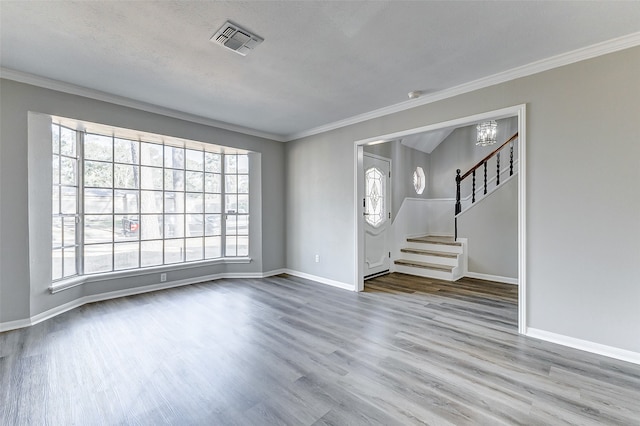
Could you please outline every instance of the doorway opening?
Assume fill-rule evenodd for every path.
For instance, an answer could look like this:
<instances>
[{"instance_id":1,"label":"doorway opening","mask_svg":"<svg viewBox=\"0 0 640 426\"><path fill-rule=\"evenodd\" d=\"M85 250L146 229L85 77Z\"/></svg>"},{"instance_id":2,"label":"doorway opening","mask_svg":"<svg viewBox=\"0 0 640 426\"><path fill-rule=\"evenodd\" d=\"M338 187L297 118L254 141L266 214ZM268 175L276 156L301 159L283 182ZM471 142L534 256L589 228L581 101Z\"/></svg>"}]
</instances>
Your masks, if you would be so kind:
<instances>
[{"instance_id":1,"label":"doorway opening","mask_svg":"<svg viewBox=\"0 0 640 426\"><path fill-rule=\"evenodd\" d=\"M523 335L526 331L526 121L526 105L522 104L498 110L490 111L394 133L376 136L354 142L354 199L355 245L355 274L354 279L356 291L364 291L365 263L365 207L362 201L365 194L364 166L365 154L364 146L383 142L392 141L423 133L440 131L467 126L489 120L497 120L512 117L517 117L518 138L517 142L518 156L518 232L518 331ZM453 186L455 176L451 176L451 181Z\"/></svg>"}]
</instances>

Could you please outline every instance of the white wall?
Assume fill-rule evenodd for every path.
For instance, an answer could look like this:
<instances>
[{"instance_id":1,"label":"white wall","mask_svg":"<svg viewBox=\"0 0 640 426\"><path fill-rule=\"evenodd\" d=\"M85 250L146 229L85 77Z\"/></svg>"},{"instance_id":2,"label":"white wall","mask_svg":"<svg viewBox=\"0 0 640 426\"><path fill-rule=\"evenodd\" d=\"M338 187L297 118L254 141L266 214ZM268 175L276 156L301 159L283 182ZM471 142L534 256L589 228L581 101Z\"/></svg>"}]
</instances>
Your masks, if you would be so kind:
<instances>
[{"instance_id":1,"label":"white wall","mask_svg":"<svg viewBox=\"0 0 640 426\"><path fill-rule=\"evenodd\" d=\"M635 47L397 113L288 143L286 149L288 172L286 179L287 207L287 268L354 285L354 141L365 139L515 105L527 103L527 323L532 328L640 353L640 250L639 189L633 182L640 182L640 146L637 122L640 115L640 47ZM322 251L325 255L320 265L313 262L313 251Z\"/></svg>"},{"instance_id":2,"label":"white wall","mask_svg":"<svg viewBox=\"0 0 640 426\"><path fill-rule=\"evenodd\" d=\"M262 240L254 241L258 246L260 255L249 265L220 265L167 272L169 281L176 281L220 273L260 273L285 268L285 243L284 178L285 174L284 147L282 143L124 107L2 79L0 83L0 184L0 212L2 219L0 226L0 323L23 320L82 297L158 283L158 274L154 274L90 283L51 295L42 283L32 288L29 265L30 252L28 218L28 111L73 118L92 122L250 150L260 154L261 159L262 211ZM42 244L50 244L46 237Z\"/></svg>"}]
</instances>

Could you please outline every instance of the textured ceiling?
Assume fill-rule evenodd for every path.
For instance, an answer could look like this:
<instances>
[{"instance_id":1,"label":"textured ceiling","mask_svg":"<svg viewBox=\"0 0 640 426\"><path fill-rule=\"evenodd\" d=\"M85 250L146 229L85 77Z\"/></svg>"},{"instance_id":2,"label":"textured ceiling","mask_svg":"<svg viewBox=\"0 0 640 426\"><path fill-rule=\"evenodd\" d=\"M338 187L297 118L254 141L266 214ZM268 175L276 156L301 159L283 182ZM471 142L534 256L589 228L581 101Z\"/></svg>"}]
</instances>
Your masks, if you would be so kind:
<instances>
[{"instance_id":1,"label":"textured ceiling","mask_svg":"<svg viewBox=\"0 0 640 426\"><path fill-rule=\"evenodd\" d=\"M380 1L374 2L285 1L223 2L197 1L59 1L0 1L0 66L276 135L290 135L408 100L407 91L418 90L432 93L559 54L640 31L640 2L544 2L540 1L496 2L419 2ZM228 19L266 39L256 50L244 58L209 41L210 37Z\"/></svg>"}]
</instances>

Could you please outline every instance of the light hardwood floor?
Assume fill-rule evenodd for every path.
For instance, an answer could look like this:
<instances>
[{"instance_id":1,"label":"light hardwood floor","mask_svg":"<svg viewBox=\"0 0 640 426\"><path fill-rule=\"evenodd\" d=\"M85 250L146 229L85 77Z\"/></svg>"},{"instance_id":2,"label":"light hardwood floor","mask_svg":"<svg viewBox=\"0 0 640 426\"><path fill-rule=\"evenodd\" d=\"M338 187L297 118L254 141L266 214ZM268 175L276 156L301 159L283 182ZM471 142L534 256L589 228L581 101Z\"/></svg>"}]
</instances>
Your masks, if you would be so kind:
<instances>
[{"instance_id":1,"label":"light hardwood floor","mask_svg":"<svg viewBox=\"0 0 640 426\"><path fill-rule=\"evenodd\" d=\"M172 424L241 425L476 424L490 425L505 424L640 424L640 366L618 361L517 335L517 290L515 286L465 279L455 284L393 273L367 282L366 292L357 294L285 275L259 280L221 280L87 305L32 327L0 334L0 425L145 425Z\"/></svg>"}]
</instances>

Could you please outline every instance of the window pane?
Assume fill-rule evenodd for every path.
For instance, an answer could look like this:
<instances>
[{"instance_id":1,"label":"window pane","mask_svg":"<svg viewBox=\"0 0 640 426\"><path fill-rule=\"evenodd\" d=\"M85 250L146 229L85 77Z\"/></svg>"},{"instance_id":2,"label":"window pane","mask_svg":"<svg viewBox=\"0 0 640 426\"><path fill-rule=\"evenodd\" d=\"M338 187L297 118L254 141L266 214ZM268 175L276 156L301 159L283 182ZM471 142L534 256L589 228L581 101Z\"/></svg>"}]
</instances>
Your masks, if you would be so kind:
<instances>
[{"instance_id":1,"label":"window pane","mask_svg":"<svg viewBox=\"0 0 640 426\"><path fill-rule=\"evenodd\" d=\"M52 247L62 247L62 217L53 217L52 222Z\"/></svg>"},{"instance_id":2,"label":"window pane","mask_svg":"<svg viewBox=\"0 0 640 426\"><path fill-rule=\"evenodd\" d=\"M184 237L184 219L185 219L183 214L173 214L169 215L165 215L164 219L165 231L165 238L180 238Z\"/></svg>"},{"instance_id":3,"label":"window pane","mask_svg":"<svg viewBox=\"0 0 640 426\"><path fill-rule=\"evenodd\" d=\"M52 160L52 182L54 185L60 183L60 156L56 155L53 155Z\"/></svg>"},{"instance_id":4,"label":"window pane","mask_svg":"<svg viewBox=\"0 0 640 426\"><path fill-rule=\"evenodd\" d=\"M89 274L103 272L110 272L112 269L112 244L100 244L96 245L86 245L84 248L84 266L85 274Z\"/></svg>"},{"instance_id":5,"label":"window pane","mask_svg":"<svg viewBox=\"0 0 640 426\"><path fill-rule=\"evenodd\" d=\"M160 265L163 263L163 245L162 241L141 241L141 267L145 267L149 266Z\"/></svg>"},{"instance_id":6,"label":"window pane","mask_svg":"<svg viewBox=\"0 0 640 426\"><path fill-rule=\"evenodd\" d=\"M162 213L163 203L163 193L160 191L141 191L141 213Z\"/></svg>"},{"instance_id":7,"label":"window pane","mask_svg":"<svg viewBox=\"0 0 640 426\"><path fill-rule=\"evenodd\" d=\"M164 263L166 264L182 262L184 259L184 239L173 239L171 240L165 240L165 251L164 249L165 258Z\"/></svg>"},{"instance_id":8,"label":"window pane","mask_svg":"<svg viewBox=\"0 0 640 426\"><path fill-rule=\"evenodd\" d=\"M186 241L186 261L194 261L203 259L203 238L187 238Z\"/></svg>"},{"instance_id":9,"label":"window pane","mask_svg":"<svg viewBox=\"0 0 640 426\"><path fill-rule=\"evenodd\" d=\"M221 236L216 236L214 237L209 237L205 238L205 259L213 259L221 257Z\"/></svg>"},{"instance_id":10,"label":"window pane","mask_svg":"<svg viewBox=\"0 0 640 426\"><path fill-rule=\"evenodd\" d=\"M225 195L225 208L226 212L230 213L234 213L237 211L238 205L238 199L237 195Z\"/></svg>"},{"instance_id":11,"label":"window pane","mask_svg":"<svg viewBox=\"0 0 640 426\"><path fill-rule=\"evenodd\" d=\"M204 169L204 164L203 151L188 150L186 152L186 169L190 170L194 170L201 171Z\"/></svg>"},{"instance_id":12,"label":"window pane","mask_svg":"<svg viewBox=\"0 0 640 426\"><path fill-rule=\"evenodd\" d=\"M145 240L158 239L163 238L163 215L143 215L139 218L141 219L140 225L141 239Z\"/></svg>"},{"instance_id":13,"label":"window pane","mask_svg":"<svg viewBox=\"0 0 640 426\"><path fill-rule=\"evenodd\" d=\"M132 241L137 240L140 230L140 226L139 219L137 215L114 215L114 241Z\"/></svg>"},{"instance_id":14,"label":"window pane","mask_svg":"<svg viewBox=\"0 0 640 426\"><path fill-rule=\"evenodd\" d=\"M112 213L113 198L112 189L85 188L84 203L84 212L89 214L96 213Z\"/></svg>"},{"instance_id":15,"label":"window pane","mask_svg":"<svg viewBox=\"0 0 640 426\"><path fill-rule=\"evenodd\" d=\"M221 195L215 194L205 194L205 213L221 213Z\"/></svg>"},{"instance_id":16,"label":"window pane","mask_svg":"<svg viewBox=\"0 0 640 426\"><path fill-rule=\"evenodd\" d=\"M147 167L140 167L141 181L140 185L141 189L156 190L163 190L163 168Z\"/></svg>"},{"instance_id":17,"label":"window pane","mask_svg":"<svg viewBox=\"0 0 640 426\"><path fill-rule=\"evenodd\" d=\"M238 216L229 214L230 215L226 215L225 226L225 232L227 236L234 235L238 234L237 233L237 217Z\"/></svg>"},{"instance_id":18,"label":"window pane","mask_svg":"<svg viewBox=\"0 0 640 426\"><path fill-rule=\"evenodd\" d=\"M237 218L237 231L238 235L248 235L249 225L249 216L247 215L238 215Z\"/></svg>"},{"instance_id":19,"label":"window pane","mask_svg":"<svg viewBox=\"0 0 640 426\"><path fill-rule=\"evenodd\" d=\"M164 163L165 167L177 169L184 169L184 148L177 147L165 146L164 157Z\"/></svg>"},{"instance_id":20,"label":"window pane","mask_svg":"<svg viewBox=\"0 0 640 426\"><path fill-rule=\"evenodd\" d=\"M209 214L205 216L205 235L210 236L217 235L221 235L221 214Z\"/></svg>"},{"instance_id":21,"label":"window pane","mask_svg":"<svg viewBox=\"0 0 640 426\"><path fill-rule=\"evenodd\" d=\"M60 138L60 154L75 157L76 155L76 131L63 127L61 127Z\"/></svg>"},{"instance_id":22,"label":"window pane","mask_svg":"<svg viewBox=\"0 0 640 426\"><path fill-rule=\"evenodd\" d=\"M139 246L139 242L127 242L125 243L118 243L114 245L114 270L119 270L135 268L139 268L139 252L138 254Z\"/></svg>"},{"instance_id":23,"label":"window pane","mask_svg":"<svg viewBox=\"0 0 640 426\"><path fill-rule=\"evenodd\" d=\"M52 152L57 155L60 151L60 129L58 125L54 124L53 123L51 128L52 134Z\"/></svg>"},{"instance_id":24,"label":"window pane","mask_svg":"<svg viewBox=\"0 0 640 426\"><path fill-rule=\"evenodd\" d=\"M84 141L84 158L90 160L112 161L113 149L113 141L112 137L92 134L85 134Z\"/></svg>"},{"instance_id":25,"label":"window pane","mask_svg":"<svg viewBox=\"0 0 640 426\"><path fill-rule=\"evenodd\" d=\"M136 141L115 138L114 143L114 151L115 161L118 162L132 164L139 164L139 143Z\"/></svg>"},{"instance_id":26,"label":"window pane","mask_svg":"<svg viewBox=\"0 0 640 426\"><path fill-rule=\"evenodd\" d=\"M74 247L72 248L67 248L63 249L64 263L64 277L69 277L77 274L76 265L76 248Z\"/></svg>"},{"instance_id":27,"label":"window pane","mask_svg":"<svg viewBox=\"0 0 640 426\"><path fill-rule=\"evenodd\" d=\"M238 199L237 211L240 213L245 213L245 214L249 212L249 199L248 195L238 195L237 199Z\"/></svg>"},{"instance_id":28,"label":"window pane","mask_svg":"<svg viewBox=\"0 0 640 426\"><path fill-rule=\"evenodd\" d=\"M164 189L170 191L184 191L184 171L178 170L165 170L165 185Z\"/></svg>"},{"instance_id":29,"label":"window pane","mask_svg":"<svg viewBox=\"0 0 640 426\"><path fill-rule=\"evenodd\" d=\"M237 256L248 256L249 252L248 251L248 237L246 236L239 236L237 239Z\"/></svg>"},{"instance_id":30,"label":"window pane","mask_svg":"<svg viewBox=\"0 0 640 426\"><path fill-rule=\"evenodd\" d=\"M60 187L56 186L55 185L52 189L52 214L55 215L59 214L60 210Z\"/></svg>"},{"instance_id":31,"label":"window pane","mask_svg":"<svg viewBox=\"0 0 640 426\"><path fill-rule=\"evenodd\" d=\"M164 208L166 213L183 213L185 208L184 199L184 193L180 192L165 192L165 203Z\"/></svg>"},{"instance_id":32,"label":"window pane","mask_svg":"<svg viewBox=\"0 0 640 426\"><path fill-rule=\"evenodd\" d=\"M221 193L221 174L205 173L205 192L216 193Z\"/></svg>"},{"instance_id":33,"label":"window pane","mask_svg":"<svg viewBox=\"0 0 640 426\"><path fill-rule=\"evenodd\" d=\"M117 213L132 214L136 214L139 212L138 195L138 190L114 190L114 212Z\"/></svg>"},{"instance_id":34,"label":"window pane","mask_svg":"<svg viewBox=\"0 0 640 426\"><path fill-rule=\"evenodd\" d=\"M57 280L62 278L62 249L52 250L52 280Z\"/></svg>"},{"instance_id":35,"label":"window pane","mask_svg":"<svg viewBox=\"0 0 640 426\"><path fill-rule=\"evenodd\" d=\"M230 193L236 193L237 191L237 176L235 175L230 175L225 176L225 192Z\"/></svg>"},{"instance_id":36,"label":"window pane","mask_svg":"<svg viewBox=\"0 0 640 426\"><path fill-rule=\"evenodd\" d=\"M92 161L84 161L84 185L91 187L112 187L113 182L112 177L112 164L108 163Z\"/></svg>"},{"instance_id":37,"label":"window pane","mask_svg":"<svg viewBox=\"0 0 640 426\"><path fill-rule=\"evenodd\" d=\"M73 187L61 187L62 198L61 203L61 213L66 214L75 214L77 210L77 188Z\"/></svg>"},{"instance_id":38,"label":"window pane","mask_svg":"<svg viewBox=\"0 0 640 426\"><path fill-rule=\"evenodd\" d=\"M237 173L237 156L235 155L225 155L225 173Z\"/></svg>"},{"instance_id":39,"label":"window pane","mask_svg":"<svg viewBox=\"0 0 640 426\"><path fill-rule=\"evenodd\" d=\"M238 182L237 186L238 190L238 193L243 193L247 194L249 191L249 179L248 175L238 175Z\"/></svg>"},{"instance_id":40,"label":"window pane","mask_svg":"<svg viewBox=\"0 0 640 426\"><path fill-rule=\"evenodd\" d=\"M231 257L236 256L236 247L237 237L235 236L226 236L225 249L225 256Z\"/></svg>"},{"instance_id":41,"label":"window pane","mask_svg":"<svg viewBox=\"0 0 640 426\"><path fill-rule=\"evenodd\" d=\"M203 181L204 175L202 172L186 171L186 191L201 192L203 191Z\"/></svg>"},{"instance_id":42,"label":"window pane","mask_svg":"<svg viewBox=\"0 0 640 426\"><path fill-rule=\"evenodd\" d=\"M245 173L245 174L249 173L249 166L248 155L238 155L237 162L237 172L240 173Z\"/></svg>"},{"instance_id":43,"label":"window pane","mask_svg":"<svg viewBox=\"0 0 640 426\"><path fill-rule=\"evenodd\" d=\"M161 167L163 164L163 146L156 144L141 142L140 147L140 162L142 165L153 166L157 166Z\"/></svg>"},{"instance_id":44,"label":"window pane","mask_svg":"<svg viewBox=\"0 0 640 426\"><path fill-rule=\"evenodd\" d=\"M116 164L114 166L114 185L116 188L120 188L137 189L139 185L139 169L137 166Z\"/></svg>"},{"instance_id":45,"label":"window pane","mask_svg":"<svg viewBox=\"0 0 640 426\"><path fill-rule=\"evenodd\" d=\"M113 217L110 215L85 215L84 226L84 239L85 243L100 243L111 242L113 238Z\"/></svg>"},{"instance_id":46,"label":"window pane","mask_svg":"<svg viewBox=\"0 0 640 426\"><path fill-rule=\"evenodd\" d=\"M204 197L203 194L187 193L186 196L186 212L191 213L203 213L203 201Z\"/></svg>"},{"instance_id":47,"label":"window pane","mask_svg":"<svg viewBox=\"0 0 640 426\"><path fill-rule=\"evenodd\" d=\"M187 236L190 237L203 236L204 229L203 220L203 214L186 214L187 224Z\"/></svg>"},{"instance_id":48,"label":"window pane","mask_svg":"<svg viewBox=\"0 0 640 426\"><path fill-rule=\"evenodd\" d=\"M221 155L207 152L205 155L205 171L209 172L220 173L221 171Z\"/></svg>"},{"instance_id":49,"label":"window pane","mask_svg":"<svg viewBox=\"0 0 640 426\"><path fill-rule=\"evenodd\" d=\"M77 161L74 159L66 157L61 157L60 172L60 183L64 185L76 185L76 172Z\"/></svg>"},{"instance_id":50,"label":"window pane","mask_svg":"<svg viewBox=\"0 0 640 426\"><path fill-rule=\"evenodd\" d=\"M74 246L76 243L76 217L65 217L63 221L64 226L63 239L64 246Z\"/></svg>"}]
</instances>

